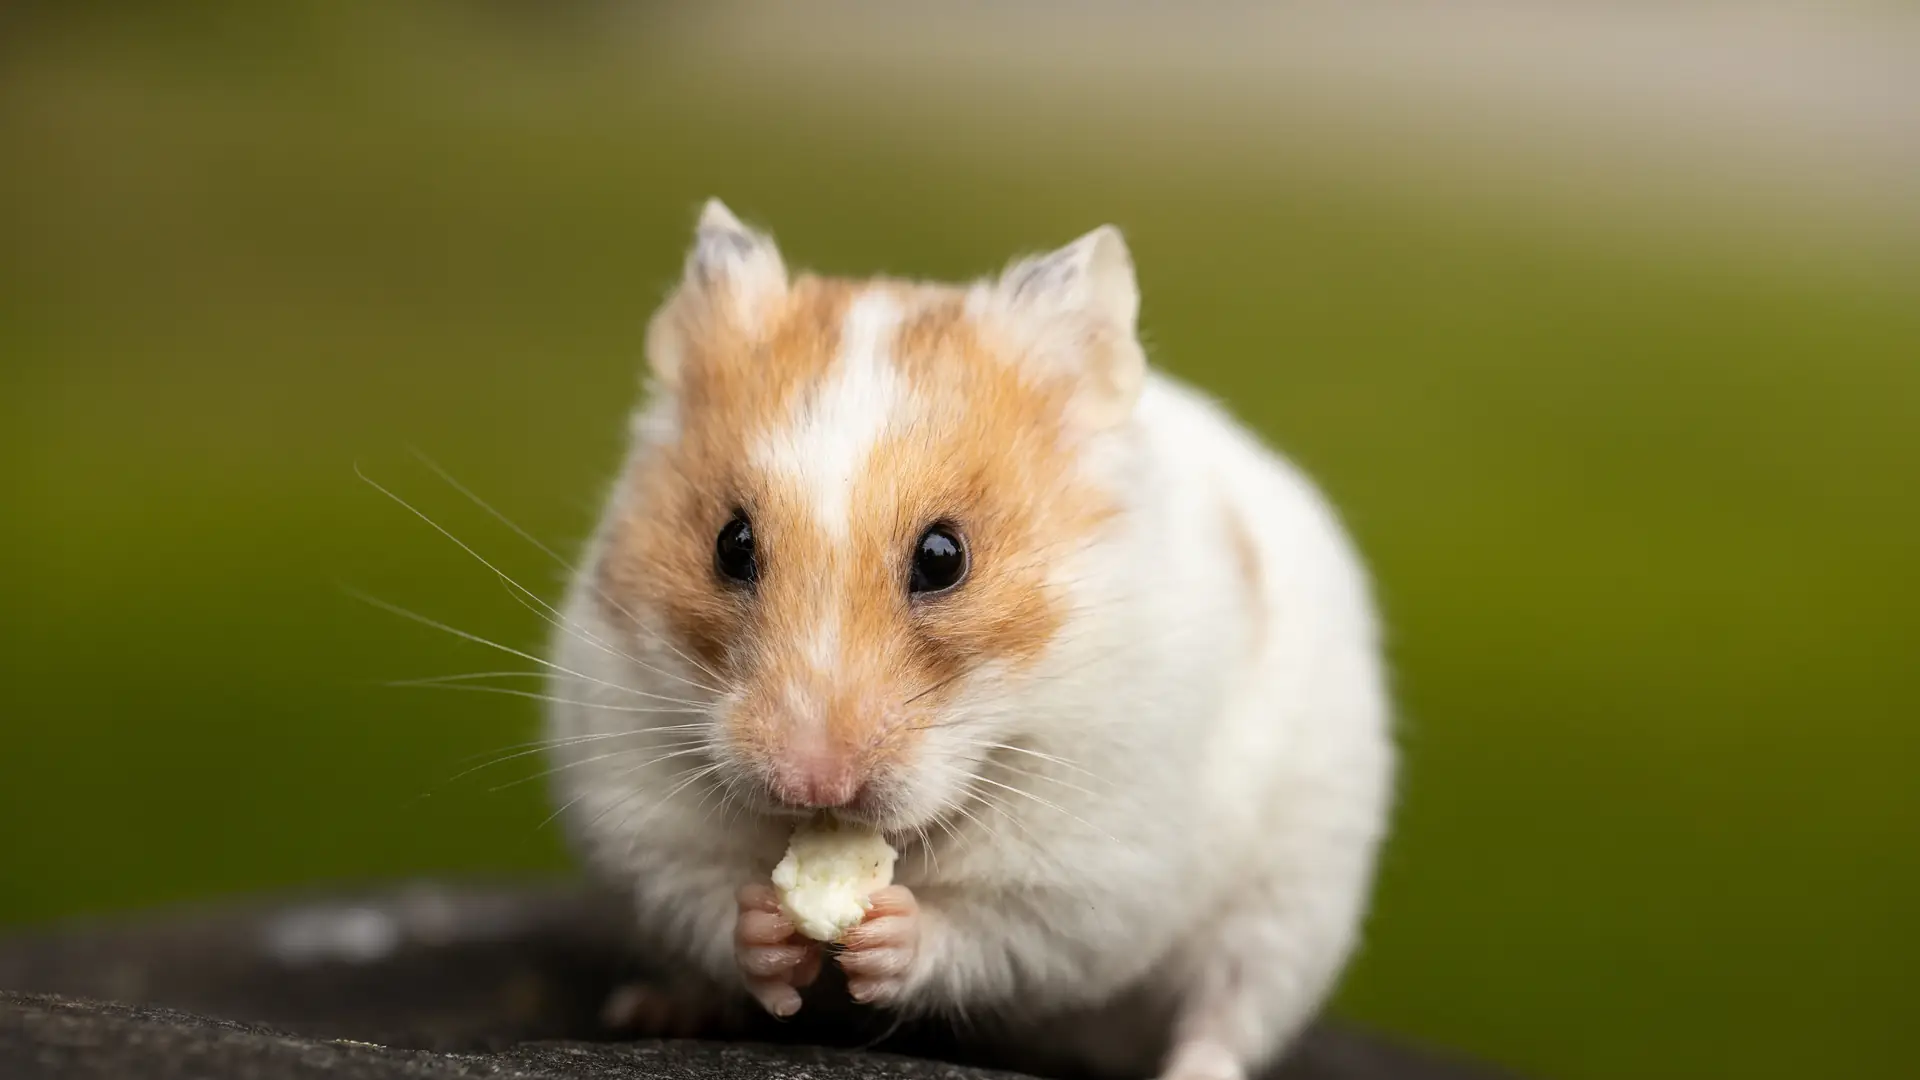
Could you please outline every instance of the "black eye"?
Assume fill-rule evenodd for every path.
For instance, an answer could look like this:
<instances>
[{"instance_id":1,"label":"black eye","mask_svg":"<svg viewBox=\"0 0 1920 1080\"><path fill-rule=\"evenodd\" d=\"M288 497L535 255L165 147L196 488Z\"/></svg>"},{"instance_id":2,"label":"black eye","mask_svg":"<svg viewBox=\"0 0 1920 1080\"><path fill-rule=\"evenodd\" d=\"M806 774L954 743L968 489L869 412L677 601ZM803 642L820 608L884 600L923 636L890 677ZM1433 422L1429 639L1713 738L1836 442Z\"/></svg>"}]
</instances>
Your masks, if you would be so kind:
<instances>
[{"instance_id":1,"label":"black eye","mask_svg":"<svg viewBox=\"0 0 1920 1080\"><path fill-rule=\"evenodd\" d=\"M911 593L929 593L945 591L954 587L965 577L968 563L966 552L957 533L946 525L935 525L926 531L916 543L910 575L909 585Z\"/></svg>"},{"instance_id":2,"label":"black eye","mask_svg":"<svg viewBox=\"0 0 1920 1080\"><path fill-rule=\"evenodd\" d=\"M743 584L751 584L757 577L754 536L751 524L742 511L736 513L720 532L715 545L715 566L725 577Z\"/></svg>"}]
</instances>

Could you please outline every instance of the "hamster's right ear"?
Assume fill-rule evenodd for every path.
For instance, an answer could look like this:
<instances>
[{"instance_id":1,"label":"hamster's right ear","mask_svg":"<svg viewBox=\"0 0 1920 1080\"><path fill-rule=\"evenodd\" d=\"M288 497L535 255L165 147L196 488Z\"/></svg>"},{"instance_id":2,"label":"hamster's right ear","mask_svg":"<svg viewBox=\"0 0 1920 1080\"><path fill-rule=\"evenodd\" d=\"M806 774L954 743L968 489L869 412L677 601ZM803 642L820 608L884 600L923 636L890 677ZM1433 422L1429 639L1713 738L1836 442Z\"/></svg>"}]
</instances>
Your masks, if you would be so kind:
<instances>
[{"instance_id":1,"label":"hamster's right ear","mask_svg":"<svg viewBox=\"0 0 1920 1080\"><path fill-rule=\"evenodd\" d=\"M647 351L654 377L669 387L679 385L688 349L688 338L704 331L726 329L752 333L784 296L788 287L787 270L772 237L747 226L716 197L706 201L696 225L693 243L686 256L681 282L654 318L648 332Z\"/></svg>"},{"instance_id":2,"label":"hamster's right ear","mask_svg":"<svg viewBox=\"0 0 1920 1080\"><path fill-rule=\"evenodd\" d=\"M1146 380L1146 359L1137 337L1139 294L1132 257L1118 227L1104 224L1054 252L1017 261L1002 274L994 292L1002 306L1025 331L1034 354L1055 369L1070 372L1078 384L1074 410L1083 423L1096 428L1111 426L1129 417Z\"/></svg>"}]
</instances>

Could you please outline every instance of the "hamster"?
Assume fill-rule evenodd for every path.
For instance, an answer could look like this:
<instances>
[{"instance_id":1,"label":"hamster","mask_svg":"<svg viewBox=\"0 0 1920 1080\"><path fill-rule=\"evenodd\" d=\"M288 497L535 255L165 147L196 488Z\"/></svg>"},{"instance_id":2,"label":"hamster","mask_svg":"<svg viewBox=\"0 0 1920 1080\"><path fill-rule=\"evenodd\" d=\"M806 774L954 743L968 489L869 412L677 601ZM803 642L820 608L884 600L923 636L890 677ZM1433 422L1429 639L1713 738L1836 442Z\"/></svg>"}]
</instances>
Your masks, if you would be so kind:
<instances>
[{"instance_id":1,"label":"hamster","mask_svg":"<svg viewBox=\"0 0 1920 1080\"><path fill-rule=\"evenodd\" d=\"M556 623L549 732L559 813L589 870L630 897L636 926L664 956L779 1017L793 1015L822 964L838 964L853 1001L906 1016L953 1016L1088 1075L1232 1080L1274 1062L1323 1002L1357 941L1390 811L1396 757L1371 583L1335 512L1310 481L1207 398L1149 365L1135 330L1139 298L1130 250L1112 225L966 285L791 274L773 239L714 200L701 212L681 278L646 330L647 390L631 422L629 451ZM880 829L900 852L894 880L840 947L823 952L782 917L767 881L795 824L822 809Z\"/></svg>"}]
</instances>

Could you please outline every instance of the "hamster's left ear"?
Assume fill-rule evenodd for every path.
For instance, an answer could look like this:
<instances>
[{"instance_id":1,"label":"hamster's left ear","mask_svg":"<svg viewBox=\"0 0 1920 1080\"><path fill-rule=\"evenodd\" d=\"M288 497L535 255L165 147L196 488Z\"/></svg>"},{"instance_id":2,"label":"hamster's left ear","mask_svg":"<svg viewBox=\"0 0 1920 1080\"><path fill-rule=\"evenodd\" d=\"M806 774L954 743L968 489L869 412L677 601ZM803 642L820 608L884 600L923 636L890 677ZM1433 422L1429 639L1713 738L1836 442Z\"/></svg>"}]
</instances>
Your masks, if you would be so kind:
<instances>
[{"instance_id":1,"label":"hamster's left ear","mask_svg":"<svg viewBox=\"0 0 1920 1080\"><path fill-rule=\"evenodd\" d=\"M787 283L786 267L772 237L747 226L716 197L705 202L696 226L694 242L685 259L684 284L727 292L731 299L749 304L785 290Z\"/></svg>"},{"instance_id":2,"label":"hamster's left ear","mask_svg":"<svg viewBox=\"0 0 1920 1080\"><path fill-rule=\"evenodd\" d=\"M1109 427L1128 418L1145 382L1146 360L1136 334L1139 297L1133 262L1120 229L1104 224L1058 250L1016 262L1001 275L995 290L1002 305L1028 333L1028 345L1049 369L1064 370L1077 382L1073 409L1080 420L1092 427Z\"/></svg>"},{"instance_id":3,"label":"hamster's left ear","mask_svg":"<svg viewBox=\"0 0 1920 1080\"><path fill-rule=\"evenodd\" d=\"M704 203L686 259L680 284L655 317L648 336L648 353L654 375L668 386L678 385L691 341L718 330L729 330L752 337L788 290L787 270L773 238L744 224L716 197Z\"/></svg>"}]
</instances>

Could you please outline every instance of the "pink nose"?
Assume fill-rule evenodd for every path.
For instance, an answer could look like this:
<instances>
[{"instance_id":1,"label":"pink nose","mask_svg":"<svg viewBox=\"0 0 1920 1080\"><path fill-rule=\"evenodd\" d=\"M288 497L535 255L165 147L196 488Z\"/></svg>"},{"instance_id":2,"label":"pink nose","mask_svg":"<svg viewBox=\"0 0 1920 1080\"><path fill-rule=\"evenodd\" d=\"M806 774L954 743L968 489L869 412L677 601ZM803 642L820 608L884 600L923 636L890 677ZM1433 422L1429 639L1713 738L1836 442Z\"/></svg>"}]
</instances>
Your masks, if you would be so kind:
<instances>
[{"instance_id":1,"label":"pink nose","mask_svg":"<svg viewBox=\"0 0 1920 1080\"><path fill-rule=\"evenodd\" d=\"M825 754L794 754L776 767L771 784L773 794L782 802L798 808L815 809L842 807L853 801L859 793L861 781L851 763L842 756Z\"/></svg>"}]
</instances>

